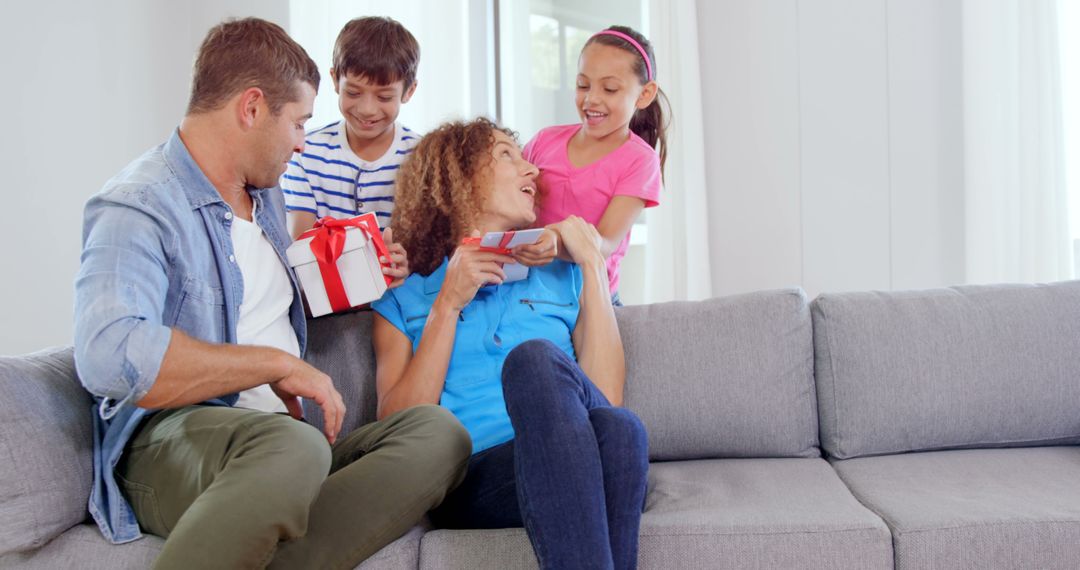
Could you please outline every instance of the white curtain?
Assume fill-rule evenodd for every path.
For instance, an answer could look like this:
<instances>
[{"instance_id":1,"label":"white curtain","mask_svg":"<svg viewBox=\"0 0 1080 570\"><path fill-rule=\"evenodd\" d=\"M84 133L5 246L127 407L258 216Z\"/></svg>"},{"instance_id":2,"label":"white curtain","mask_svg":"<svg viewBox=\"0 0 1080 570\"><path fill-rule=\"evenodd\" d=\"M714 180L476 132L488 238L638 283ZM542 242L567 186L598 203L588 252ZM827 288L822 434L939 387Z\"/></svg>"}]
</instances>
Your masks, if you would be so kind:
<instances>
[{"instance_id":1,"label":"white curtain","mask_svg":"<svg viewBox=\"0 0 1080 570\"><path fill-rule=\"evenodd\" d=\"M665 171L665 183L660 206L647 210L646 282L644 303L674 300L692 300L711 297L711 283L704 142L696 9L696 0L650 0L649 34L657 59L657 79L670 101L673 112L673 119L667 140L669 148Z\"/></svg>"},{"instance_id":2,"label":"white curtain","mask_svg":"<svg viewBox=\"0 0 1080 570\"><path fill-rule=\"evenodd\" d=\"M1080 0L1059 0L1058 7L1060 54L1063 87L1062 91L1065 134L1066 178L1069 189L1070 211L1070 228L1073 241L1073 278L1080 278Z\"/></svg>"},{"instance_id":3,"label":"white curtain","mask_svg":"<svg viewBox=\"0 0 1080 570\"><path fill-rule=\"evenodd\" d=\"M1057 5L1055 0L964 0L963 5L963 58L965 213L967 281L972 283L1054 281L1072 277L1072 255L1068 222L1068 203L1063 146L1062 98L1058 44Z\"/></svg>"}]
</instances>

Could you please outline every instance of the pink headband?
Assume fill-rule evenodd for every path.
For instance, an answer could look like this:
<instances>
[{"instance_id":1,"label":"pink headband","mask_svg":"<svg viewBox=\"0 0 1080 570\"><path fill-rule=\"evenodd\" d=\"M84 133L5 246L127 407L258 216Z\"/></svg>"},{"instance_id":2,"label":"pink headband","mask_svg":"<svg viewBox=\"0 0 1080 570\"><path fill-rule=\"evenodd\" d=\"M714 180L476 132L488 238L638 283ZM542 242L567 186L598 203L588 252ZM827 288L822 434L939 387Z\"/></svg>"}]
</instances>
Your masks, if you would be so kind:
<instances>
[{"instance_id":1,"label":"pink headband","mask_svg":"<svg viewBox=\"0 0 1080 570\"><path fill-rule=\"evenodd\" d=\"M614 30L607 29L596 33L593 37L604 35L609 35L618 37L628 42L637 50L644 60L647 68L648 80L651 81L655 79L653 72L652 65L646 51L640 44L627 34Z\"/></svg>"}]
</instances>

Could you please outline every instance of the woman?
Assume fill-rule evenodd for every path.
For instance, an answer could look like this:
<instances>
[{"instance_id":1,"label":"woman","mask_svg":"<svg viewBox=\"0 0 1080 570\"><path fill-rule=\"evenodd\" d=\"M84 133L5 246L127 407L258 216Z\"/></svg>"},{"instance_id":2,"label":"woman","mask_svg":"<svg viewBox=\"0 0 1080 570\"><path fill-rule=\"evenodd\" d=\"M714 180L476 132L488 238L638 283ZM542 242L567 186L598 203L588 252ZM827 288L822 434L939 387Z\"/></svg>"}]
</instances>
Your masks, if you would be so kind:
<instances>
[{"instance_id":1,"label":"woman","mask_svg":"<svg viewBox=\"0 0 1080 570\"><path fill-rule=\"evenodd\" d=\"M515 258L462 243L464 238L528 227L535 221L536 167L524 160L512 133L482 118L468 123L448 123L424 137L400 171L392 228L409 253L414 275L373 305L379 418L418 404L442 403L463 422L474 442L466 479L432 515L438 525L451 528L495 528L525 526L541 568L634 568L648 466L646 433L638 417L621 406L625 375L624 354L610 299L606 269L595 228L574 216L552 227L573 263L557 260L530 269L527 279L504 284L503 266Z\"/></svg>"}]
</instances>

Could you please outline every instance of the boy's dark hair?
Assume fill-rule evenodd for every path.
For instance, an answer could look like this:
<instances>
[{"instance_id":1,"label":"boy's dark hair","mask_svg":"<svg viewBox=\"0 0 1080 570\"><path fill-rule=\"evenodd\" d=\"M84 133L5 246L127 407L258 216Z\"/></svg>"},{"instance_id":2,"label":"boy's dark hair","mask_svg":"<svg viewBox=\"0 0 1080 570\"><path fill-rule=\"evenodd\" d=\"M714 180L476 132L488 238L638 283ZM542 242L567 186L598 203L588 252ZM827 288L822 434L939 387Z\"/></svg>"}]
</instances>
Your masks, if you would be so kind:
<instances>
[{"instance_id":1,"label":"boy's dark hair","mask_svg":"<svg viewBox=\"0 0 1080 570\"><path fill-rule=\"evenodd\" d=\"M403 80L405 93L414 84L420 57L420 48L414 36L397 21L384 17L362 17L350 21L343 27L336 40L333 55L333 68L339 79L351 75L363 77L376 84L386 85Z\"/></svg>"},{"instance_id":2,"label":"boy's dark hair","mask_svg":"<svg viewBox=\"0 0 1080 570\"><path fill-rule=\"evenodd\" d=\"M658 150L662 173L666 162L667 152L666 132L671 118L671 109L665 93L658 87L657 96L647 108L636 110L631 119L630 130L639 136L648 144ZM633 55L635 60L633 71L643 86L650 80L646 63L638 49L624 39L613 35L599 34L592 37L586 42L586 46L594 43L619 48ZM651 42L640 33L626 26L613 25L605 29L622 33L634 39L646 52L655 77L656 61Z\"/></svg>"},{"instance_id":3,"label":"boy's dark hair","mask_svg":"<svg viewBox=\"0 0 1080 570\"><path fill-rule=\"evenodd\" d=\"M217 110L237 93L252 87L261 88L271 112L277 116L284 104L299 100L298 82L309 83L317 92L320 79L318 68L302 47L293 40L280 26L258 18L246 18L237 20L227 20L211 29L200 46L194 66L191 92L187 110L188 115Z\"/></svg>"}]
</instances>

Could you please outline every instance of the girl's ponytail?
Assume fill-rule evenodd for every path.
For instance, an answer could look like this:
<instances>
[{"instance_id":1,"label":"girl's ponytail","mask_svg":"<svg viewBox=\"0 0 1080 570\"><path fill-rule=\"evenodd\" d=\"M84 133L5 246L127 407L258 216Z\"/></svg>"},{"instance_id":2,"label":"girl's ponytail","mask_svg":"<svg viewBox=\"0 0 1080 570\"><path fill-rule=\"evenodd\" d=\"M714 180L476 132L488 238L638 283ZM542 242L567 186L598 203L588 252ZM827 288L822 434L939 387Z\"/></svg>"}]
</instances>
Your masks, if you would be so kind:
<instances>
[{"instance_id":1,"label":"girl's ponytail","mask_svg":"<svg viewBox=\"0 0 1080 570\"><path fill-rule=\"evenodd\" d=\"M667 153L666 131L671 119L670 105L666 96L662 90L658 89L657 94L652 103L644 109L636 110L630 121L630 130L636 134L652 147L656 149L659 155L662 177L666 161Z\"/></svg>"},{"instance_id":2,"label":"girl's ponytail","mask_svg":"<svg viewBox=\"0 0 1080 570\"><path fill-rule=\"evenodd\" d=\"M650 42L641 34L631 28L624 26L611 26L589 38L585 45L596 43L621 49L636 56L634 71L643 86L655 77L655 56ZM641 138L659 153L662 176L667 154L666 132L671 119L671 109L667 98L662 90L658 89L656 97L647 108L636 110L630 121L630 130ZM629 41L622 36L630 37L636 44Z\"/></svg>"}]
</instances>

